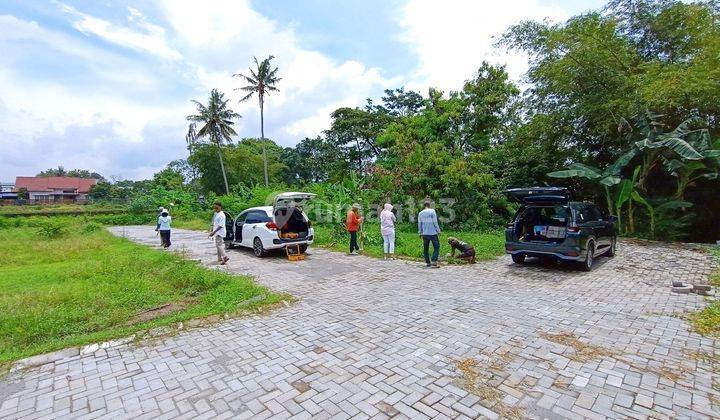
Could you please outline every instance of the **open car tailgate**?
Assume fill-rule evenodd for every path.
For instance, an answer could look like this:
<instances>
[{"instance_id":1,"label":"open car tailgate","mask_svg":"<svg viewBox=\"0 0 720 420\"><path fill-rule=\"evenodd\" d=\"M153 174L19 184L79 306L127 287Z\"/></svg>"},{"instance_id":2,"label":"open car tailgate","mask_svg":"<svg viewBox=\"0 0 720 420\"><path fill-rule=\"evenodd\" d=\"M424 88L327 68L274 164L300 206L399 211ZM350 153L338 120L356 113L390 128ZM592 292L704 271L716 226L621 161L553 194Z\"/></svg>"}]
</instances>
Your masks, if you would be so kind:
<instances>
[{"instance_id":1,"label":"open car tailgate","mask_svg":"<svg viewBox=\"0 0 720 420\"><path fill-rule=\"evenodd\" d=\"M512 201L523 203L536 203L540 202L564 204L569 200L569 192L567 188L561 187L532 187L530 188L520 188L508 189L505 192Z\"/></svg>"},{"instance_id":2,"label":"open car tailgate","mask_svg":"<svg viewBox=\"0 0 720 420\"><path fill-rule=\"evenodd\" d=\"M316 196L316 194L303 192L285 192L277 195L274 200L273 206L275 209L285 207L298 207L302 208L304 204Z\"/></svg>"}]
</instances>

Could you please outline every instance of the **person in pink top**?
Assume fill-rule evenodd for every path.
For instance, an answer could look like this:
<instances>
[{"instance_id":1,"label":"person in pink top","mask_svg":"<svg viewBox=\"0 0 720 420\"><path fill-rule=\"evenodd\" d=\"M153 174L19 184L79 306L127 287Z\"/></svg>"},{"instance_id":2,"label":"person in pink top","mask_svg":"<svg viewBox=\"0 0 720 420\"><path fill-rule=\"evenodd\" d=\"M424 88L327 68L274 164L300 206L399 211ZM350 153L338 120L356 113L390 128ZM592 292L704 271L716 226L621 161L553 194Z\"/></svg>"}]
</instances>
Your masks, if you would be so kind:
<instances>
[{"instance_id":1,"label":"person in pink top","mask_svg":"<svg viewBox=\"0 0 720 420\"><path fill-rule=\"evenodd\" d=\"M390 259L394 258L395 227L396 217L392 211L393 207L390 203L386 203L380 214L380 218L381 234L383 238L384 246L384 259Z\"/></svg>"}]
</instances>

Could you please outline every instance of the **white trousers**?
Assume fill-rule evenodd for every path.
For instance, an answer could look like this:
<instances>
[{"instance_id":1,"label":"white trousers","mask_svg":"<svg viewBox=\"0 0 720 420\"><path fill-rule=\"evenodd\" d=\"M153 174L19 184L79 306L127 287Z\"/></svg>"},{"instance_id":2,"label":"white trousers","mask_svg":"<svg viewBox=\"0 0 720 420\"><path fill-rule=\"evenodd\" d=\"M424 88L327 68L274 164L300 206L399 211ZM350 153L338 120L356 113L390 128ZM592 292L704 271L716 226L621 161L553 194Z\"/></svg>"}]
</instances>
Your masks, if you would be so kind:
<instances>
[{"instance_id":1,"label":"white trousers","mask_svg":"<svg viewBox=\"0 0 720 420\"><path fill-rule=\"evenodd\" d=\"M392 234L383 234L384 248L384 253L389 254L390 254L394 253L395 243L395 233L390 233Z\"/></svg>"}]
</instances>

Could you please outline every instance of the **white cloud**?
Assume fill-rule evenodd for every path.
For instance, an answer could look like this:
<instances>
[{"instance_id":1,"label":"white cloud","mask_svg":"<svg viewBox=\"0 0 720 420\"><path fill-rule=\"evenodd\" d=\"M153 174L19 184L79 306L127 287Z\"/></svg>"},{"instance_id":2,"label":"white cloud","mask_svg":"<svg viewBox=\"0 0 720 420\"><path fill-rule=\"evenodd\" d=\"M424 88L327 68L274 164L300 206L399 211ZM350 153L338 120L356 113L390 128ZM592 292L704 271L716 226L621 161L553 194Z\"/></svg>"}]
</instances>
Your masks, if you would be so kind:
<instances>
[{"instance_id":1,"label":"white cloud","mask_svg":"<svg viewBox=\"0 0 720 420\"><path fill-rule=\"evenodd\" d=\"M408 0L398 23L404 28L401 38L419 58L419 65L408 87L418 89L425 89L430 86L448 90L458 90L464 81L470 78L484 60L494 64L506 64L511 77L518 80L527 69L527 57L522 54L499 50L493 47L497 36L501 35L510 25L529 19L536 20L547 18L554 20L565 18L566 14L561 8L542 6L538 0L507 0L500 2L453 0L446 0L441 2L430 0Z\"/></svg>"},{"instance_id":2,"label":"white cloud","mask_svg":"<svg viewBox=\"0 0 720 420\"><path fill-rule=\"evenodd\" d=\"M174 32L188 46L183 51L194 64L199 85L198 92L204 95L210 88L218 88L234 100L234 109L244 116L237 127L241 136L259 136L259 120L256 100L237 104L243 94L233 90L243 84L240 79L230 77L235 73L246 73L254 55L261 59L269 55L275 55L273 63L280 68L279 74L282 79L278 86L280 91L272 94L266 101L266 135L287 146L294 144L305 136L315 136L328 127L330 106L360 106L365 99L386 88L398 86L400 79L383 77L380 69L367 67L361 63L350 60L339 63L322 53L304 48L300 44L292 27L279 28L275 22L255 12L248 1L213 0L200 4L190 1L164 0L163 9Z\"/></svg>"},{"instance_id":3,"label":"white cloud","mask_svg":"<svg viewBox=\"0 0 720 420\"><path fill-rule=\"evenodd\" d=\"M165 38L165 30L161 27L147 22L140 12L132 8L128 8L129 12L128 21L135 24L144 32L139 32L127 27L118 25L108 21L85 14L70 6L61 3L62 10L74 17L73 27L86 35L91 34L99 37L109 42L128 48L156 55L169 60L178 60L183 57L179 52L167 45Z\"/></svg>"},{"instance_id":4,"label":"white cloud","mask_svg":"<svg viewBox=\"0 0 720 420\"><path fill-rule=\"evenodd\" d=\"M233 108L244 116L237 124L238 137L259 137L259 114L255 100L238 104L241 94L232 90L243 84L231 74L246 71L255 55L261 58L273 53L281 75L280 91L271 95L265 105L265 134L287 147L307 136L318 135L329 126L330 112L341 106L363 106L365 98L377 96L383 89L398 86L401 80L384 76L380 70L352 60L338 61L322 53L303 47L291 27L280 27L273 21L255 12L247 1L211 1L203 4L168 0L161 5L151 24L142 9L127 8L124 21L112 22L68 6L61 7L74 29L128 49L149 53L145 57L99 46L89 39L10 16L0 16L0 25L11 30L0 32L0 49L13 52L0 57L0 149L12 148L13 153L4 155L0 178L10 178L19 174L32 174L52 166L85 167L104 174L132 178L146 177L185 153L183 135L186 128L185 116L193 111L190 99L205 100L211 88L219 88L232 99ZM45 76L24 72L18 62L42 60L46 52L53 57ZM81 83L59 74L65 63L72 63L82 75ZM165 60L159 66L154 56Z\"/></svg>"}]
</instances>

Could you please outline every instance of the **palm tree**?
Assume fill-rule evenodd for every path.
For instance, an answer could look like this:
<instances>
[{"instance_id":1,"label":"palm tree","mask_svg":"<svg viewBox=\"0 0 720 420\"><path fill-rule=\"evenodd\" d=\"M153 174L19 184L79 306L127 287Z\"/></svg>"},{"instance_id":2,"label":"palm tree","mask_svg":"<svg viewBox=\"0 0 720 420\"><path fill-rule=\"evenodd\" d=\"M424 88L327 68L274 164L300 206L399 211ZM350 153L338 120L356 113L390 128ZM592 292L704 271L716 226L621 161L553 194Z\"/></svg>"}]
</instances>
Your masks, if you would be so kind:
<instances>
[{"instance_id":1,"label":"palm tree","mask_svg":"<svg viewBox=\"0 0 720 420\"><path fill-rule=\"evenodd\" d=\"M221 149L222 145L226 142L231 142L231 136L237 135L232 127L235 119L242 117L227 106L229 100L224 99L224 94L216 89L213 89L210 94L207 106L195 100L191 101L196 105L197 114L187 116L186 120L196 123L200 123L204 125L192 136L198 138L208 137L211 142L216 145L222 173L226 192L229 195L229 187L225 170ZM192 123L189 131L194 131L195 127Z\"/></svg>"},{"instance_id":2,"label":"palm tree","mask_svg":"<svg viewBox=\"0 0 720 420\"><path fill-rule=\"evenodd\" d=\"M240 101L248 101L253 95L257 93L259 101L261 124L261 140L263 155L265 185L268 186L268 167L266 151L264 140L264 103L265 95L271 92L279 91L274 85L282 79L276 76L278 68L272 68L270 62L275 57L271 55L260 62L254 57L256 69L249 68L250 77L239 73L232 76L239 77L249 84L236 90L248 92Z\"/></svg>"}]
</instances>

